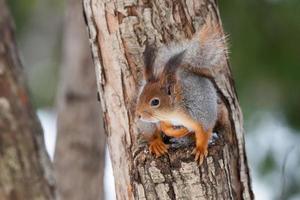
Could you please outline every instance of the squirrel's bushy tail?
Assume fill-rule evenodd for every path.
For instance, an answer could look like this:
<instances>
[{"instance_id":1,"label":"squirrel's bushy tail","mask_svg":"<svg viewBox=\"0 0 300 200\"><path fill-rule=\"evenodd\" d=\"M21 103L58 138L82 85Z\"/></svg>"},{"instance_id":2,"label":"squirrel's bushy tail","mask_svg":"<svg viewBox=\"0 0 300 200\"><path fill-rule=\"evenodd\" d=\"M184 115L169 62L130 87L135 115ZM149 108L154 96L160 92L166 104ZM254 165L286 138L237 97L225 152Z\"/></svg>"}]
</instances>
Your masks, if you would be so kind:
<instances>
[{"instance_id":1,"label":"squirrel's bushy tail","mask_svg":"<svg viewBox=\"0 0 300 200\"><path fill-rule=\"evenodd\" d=\"M195 68L210 68L214 66L220 65L226 62L228 51L227 53L227 48L226 37L224 35L220 26L208 20L203 26L200 31L196 33L194 38L190 41L188 43L185 54L184 63L189 64L190 67Z\"/></svg>"},{"instance_id":2,"label":"squirrel's bushy tail","mask_svg":"<svg viewBox=\"0 0 300 200\"><path fill-rule=\"evenodd\" d=\"M153 71L154 76L159 77L162 73L165 66L171 58L184 52L183 56L181 56L180 62L181 66L188 67L191 71L198 72L204 69L208 69L225 63L227 59L227 48L226 37L224 35L220 26L211 20L206 20L206 22L198 32L196 32L194 37L190 40L175 43L175 42L163 47L158 50L157 57L155 58Z\"/></svg>"}]
</instances>

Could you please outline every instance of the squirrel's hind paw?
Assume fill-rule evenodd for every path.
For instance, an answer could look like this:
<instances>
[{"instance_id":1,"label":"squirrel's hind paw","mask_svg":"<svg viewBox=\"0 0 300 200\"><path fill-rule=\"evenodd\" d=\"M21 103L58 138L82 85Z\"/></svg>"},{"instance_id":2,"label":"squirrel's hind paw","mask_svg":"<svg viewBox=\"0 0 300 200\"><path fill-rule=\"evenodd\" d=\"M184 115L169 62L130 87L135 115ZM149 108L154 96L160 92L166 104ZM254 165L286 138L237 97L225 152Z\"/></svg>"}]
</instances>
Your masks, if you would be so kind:
<instances>
[{"instance_id":1,"label":"squirrel's hind paw","mask_svg":"<svg viewBox=\"0 0 300 200\"><path fill-rule=\"evenodd\" d=\"M195 147L192 153L193 154L195 155L195 161L200 165L198 166L202 165L202 164L204 160L207 156L208 154L208 150L206 146L206 148L204 147Z\"/></svg>"},{"instance_id":2,"label":"squirrel's hind paw","mask_svg":"<svg viewBox=\"0 0 300 200\"><path fill-rule=\"evenodd\" d=\"M162 140L160 139L156 139L152 141L149 144L149 151L154 154L157 156L155 157L159 157L167 153L168 151L168 145L164 144Z\"/></svg>"}]
</instances>

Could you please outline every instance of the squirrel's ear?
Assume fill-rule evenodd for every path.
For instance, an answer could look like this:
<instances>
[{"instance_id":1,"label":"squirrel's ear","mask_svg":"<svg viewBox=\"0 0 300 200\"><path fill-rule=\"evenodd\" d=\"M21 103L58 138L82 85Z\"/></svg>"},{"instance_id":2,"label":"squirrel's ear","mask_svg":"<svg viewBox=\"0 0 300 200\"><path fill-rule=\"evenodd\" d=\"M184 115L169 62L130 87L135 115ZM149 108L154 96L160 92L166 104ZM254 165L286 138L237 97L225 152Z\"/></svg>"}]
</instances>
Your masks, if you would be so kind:
<instances>
[{"instance_id":1,"label":"squirrel's ear","mask_svg":"<svg viewBox=\"0 0 300 200\"><path fill-rule=\"evenodd\" d=\"M167 63L166 64L163 71L162 76L162 82L166 85L172 84L175 80L176 82L176 72L177 70L180 66L182 62L184 56L185 50L184 50L180 52L171 57Z\"/></svg>"},{"instance_id":2,"label":"squirrel's ear","mask_svg":"<svg viewBox=\"0 0 300 200\"><path fill-rule=\"evenodd\" d=\"M186 50L184 50L180 52L171 57L167 63L166 63L163 73L164 75L168 75L175 74L178 68L181 64Z\"/></svg>"},{"instance_id":3,"label":"squirrel's ear","mask_svg":"<svg viewBox=\"0 0 300 200\"><path fill-rule=\"evenodd\" d=\"M153 71L153 66L155 59L157 50L156 52L156 50L155 46L153 44L149 44L147 43L143 54L144 60L145 69L144 70L144 78L148 81L153 79L154 78Z\"/></svg>"}]
</instances>

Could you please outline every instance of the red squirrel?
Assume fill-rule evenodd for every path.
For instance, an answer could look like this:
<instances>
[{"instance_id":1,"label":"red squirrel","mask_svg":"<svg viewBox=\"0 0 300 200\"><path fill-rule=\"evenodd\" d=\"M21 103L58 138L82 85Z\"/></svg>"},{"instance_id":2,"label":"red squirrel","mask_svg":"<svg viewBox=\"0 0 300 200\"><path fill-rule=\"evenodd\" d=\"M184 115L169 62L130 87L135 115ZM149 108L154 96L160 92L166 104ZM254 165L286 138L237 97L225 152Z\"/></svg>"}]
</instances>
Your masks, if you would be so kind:
<instances>
[{"instance_id":1,"label":"red squirrel","mask_svg":"<svg viewBox=\"0 0 300 200\"><path fill-rule=\"evenodd\" d=\"M145 83L142 87L137 101L136 112L137 117L143 122L155 124L156 128L148 139L149 146L149 150L157 156L167 153L168 147L163 141L160 135L161 131L168 136L175 137L182 137L192 132L195 134L196 146L193 151L195 155L195 160L201 165L208 152L208 142L210 138L217 119L217 93L212 82L208 78L203 76L198 72L202 70L208 71L215 66L221 65L226 62L227 49L225 39L221 30L220 26L210 22L203 25L200 31L196 33L192 39L178 43L173 43L157 49L150 45L146 45L144 53L144 75Z\"/></svg>"}]
</instances>

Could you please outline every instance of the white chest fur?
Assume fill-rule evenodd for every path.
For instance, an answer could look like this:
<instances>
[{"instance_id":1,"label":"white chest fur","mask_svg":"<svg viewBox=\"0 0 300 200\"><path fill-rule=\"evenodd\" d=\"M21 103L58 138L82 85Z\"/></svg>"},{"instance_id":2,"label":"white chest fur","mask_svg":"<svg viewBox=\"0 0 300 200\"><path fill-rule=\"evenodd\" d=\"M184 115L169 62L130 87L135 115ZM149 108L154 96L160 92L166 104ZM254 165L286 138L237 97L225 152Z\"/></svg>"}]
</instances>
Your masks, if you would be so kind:
<instances>
[{"instance_id":1,"label":"white chest fur","mask_svg":"<svg viewBox=\"0 0 300 200\"><path fill-rule=\"evenodd\" d=\"M178 126L183 126L182 121L178 118L173 118L169 121L173 124L171 125Z\"/></svg>"},{"instance_id":2,"label":"white chest fur","mask_svg":"<svg viewBox=\"0 0 300 200\"><path fill-rule=\"evenodd\" d=\"M184 124L182 119L178 117L174 117L170 119L170 123L174 126L183 126L187 128L188 129L190 130L188 131L192 131L194 130L190 127L186 125L188 124Z\"/></svg>"}]
</instances>

